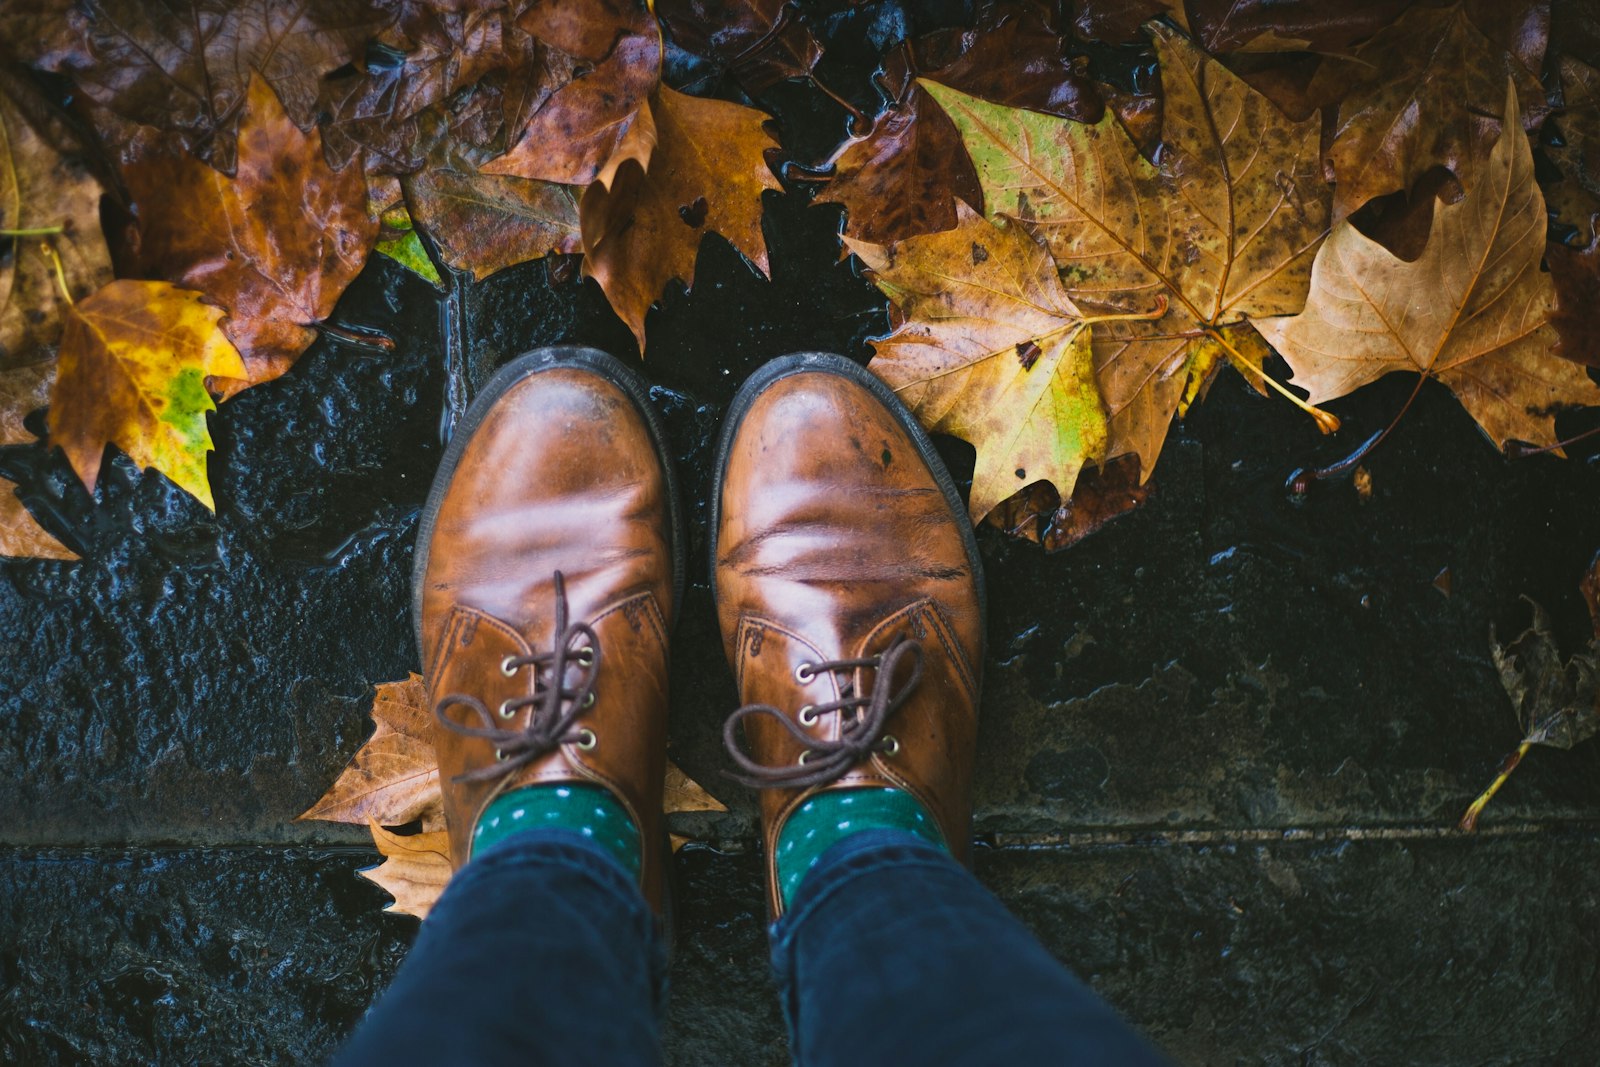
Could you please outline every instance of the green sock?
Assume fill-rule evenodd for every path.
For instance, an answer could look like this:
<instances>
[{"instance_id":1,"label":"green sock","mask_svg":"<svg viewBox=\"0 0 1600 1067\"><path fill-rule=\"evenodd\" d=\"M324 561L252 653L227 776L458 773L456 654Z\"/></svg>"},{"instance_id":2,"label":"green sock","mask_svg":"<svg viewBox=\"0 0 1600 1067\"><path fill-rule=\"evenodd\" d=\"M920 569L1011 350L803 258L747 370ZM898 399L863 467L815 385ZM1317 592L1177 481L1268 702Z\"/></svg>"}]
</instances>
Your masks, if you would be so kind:
<instances>
[{"instance_id":1,"label":"green sock","mask_svg":"<svg viewBox=\"0 0 1600 1067\"><path fill-rule=\"evenodd\" d=\"M804 877L830 847L851 834L870 829L892 829L912 833L943 849L947 846L934 818L915 797L903 790L890 787L867 787L826 791L813 796L791 814L781 830L776 847L776 866L780 895L787 908Z\"/></svg>"},{"instance_id":2,"label":"green sock","mask_svg":"<svg viewBox=\"0 0 1600 1067\"><path fill-rule=\"evenodd\" d=\"M527 787L510 791L494 799L481 814L472 836L472 855L476 857L491 851L512 835L525 830L559 829L578 833L612 856L632 876L637 878L641 868L641 835L623 806L609 790L596 784L572 782Z\"/></svg>"}]
</instances>

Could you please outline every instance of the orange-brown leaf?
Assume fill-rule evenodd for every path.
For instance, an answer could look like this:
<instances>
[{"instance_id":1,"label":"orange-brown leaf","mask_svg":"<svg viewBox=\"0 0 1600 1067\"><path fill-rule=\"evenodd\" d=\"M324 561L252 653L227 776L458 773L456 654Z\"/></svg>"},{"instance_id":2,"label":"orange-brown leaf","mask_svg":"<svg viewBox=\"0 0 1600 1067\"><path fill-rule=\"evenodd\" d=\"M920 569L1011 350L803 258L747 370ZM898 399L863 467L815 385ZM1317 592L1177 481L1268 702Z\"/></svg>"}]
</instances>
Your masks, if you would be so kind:
<instances>
[{"instance_id":1,"label":"orange-brown leaf","mask_svg":"<svg viewBox=\"0 0 1600 1067\"><path fill-rule=\"evenodd\" d=\"M285 113L267 82L259 77L251 82L246 115L239 131L238 175L233 179L184 154L151 153L129 165L123 173L139 215L138 261L145 271L201 292L228 311L227 332L243 356L247 370L236 381L219 383L226 395L284 374L315 337L311 326L330 314L337 299L361 269L377 235L377 222L368 212L365 180L358 166L335 172L323 160L318 133L303 134Z\"/></svg>"},{"instance_id":2,"label":"orange-brown leaf","mask_svg":"<svg viewBox=\"0 0 1600 1067\"><path fill-rule=\"evenodd\" d=\"M23 420L30 412L46 405L55 375L55 359L0 372L0 445L26 444L36 440L24 427ZM42 528L15 494L13 482L0 478L0 556L25 557L71 560L78 557Z\"/></svg>"},{"instance_id":3,"label":"orange-brown leaf","mask_svg":"<svg viewBox=\"0 0 1600 1067\"><path fill-rule=\"evenodd\" d=\"M427 711L425 685L421 676L413 673L406 680L378 685L371 713L376 729L327 793L298 818L362 824L369 820L388 825L399 825L421 819L424 831L443 830L443 812L437 761L431 738L433 718Z\"/></svg>"},{"instance_id":4,"label":"orange-brown leaf","mask_svg":"<svg viewBox=\"0 0 1600 1067\"><path fill-rule=\"evenodd\" d=\"M202 302L202 295L160 281L116 280L69 309L59 355L58 375L50 398L49 441L61 447L86 487L93 492L107 443L117 444L142 468L154 467L214 511L205 460L212 447L205 415L215 407L207 389L207 378L239 379L246 371L238 353L220 328L222 310Z\"/></svg>"},{"instance_id":5,"label":"orange-brown leaf","mask_svg":"<svg viewBox=\"0 0 1600 1067\"><path fill-rule=\"evenodd\" d=\"M425 919L454 873L449 853L448 834L443 831L404 835L395 834L369 819L368 823L376 846L385 859L376 867L360 871L361 876L383 888L395 899L385 912Z\"/></svg>"},{"instance_id":6,"label":"orange-brown leaf","mask_svg":"<svg viewBox=\"0 0 1600 1067\"><path fill-rule=\"evenodd\" d=\"M766 275L767 251L761 228L762 192L779 188L763 157L773 141L763 128L765 114L730 102L686 96L662 86L652 100L659 140L647 172L631 160L620 168L610 189L599 182L588 187L579 204L586 274L597 279L615 311L633 331L643 352L645 314L674 277L692 285L701 238L708 232L718 232Z\"/></svg>"},{"instance_id":7,"label":"orange-brown leaf","mask_svg":"<svg viewBox=\"0 0 1600 1067\"><path fill-rule=\"evenodd\" d=\"M694 811L706 811L727 812L727 806L712 796L697 782L690 778L675 763L668 761L664 783L663 810L667 813Z\"/></svg>"}]
</instances>

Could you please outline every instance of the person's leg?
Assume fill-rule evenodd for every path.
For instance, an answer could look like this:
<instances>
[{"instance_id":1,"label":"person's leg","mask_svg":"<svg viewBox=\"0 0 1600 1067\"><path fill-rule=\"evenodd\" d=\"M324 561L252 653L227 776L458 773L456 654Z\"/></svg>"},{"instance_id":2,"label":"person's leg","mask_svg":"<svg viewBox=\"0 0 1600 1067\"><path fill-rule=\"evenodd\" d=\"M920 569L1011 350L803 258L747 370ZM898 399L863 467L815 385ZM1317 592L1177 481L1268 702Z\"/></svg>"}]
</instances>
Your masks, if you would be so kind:
<instances>
[{"instance_id":1,"label":"person's leg","mask_svg":"<svg viewBox=\"0 0 1600 1067\"><path fill-rule=\"evenodd\" d=\"M903 1063L924 1065L1095 1064L1137 1067L1168 1062L1038 943L1031 933L942 848L899 830L864 830L836 843L802 880L791 905L774 929L773 954L795 1061L806 1066Z\"/></svg>"},{"instance_id":2,"label":"person's leg","mask_svg":"<svg viewBox=\"0 0 1600 1067\"><path fill-rule=\"evenodd\" d=\"M552 1065L641 1065L659 1062L658 1012L663 980L663 953L654 918L633 877L590 840L571 830L521 830L461 869L426 920L403 967L337 1061L340 1067L392 1067L399 1064Z\"/></svg>"},{"instance_id":3,"label":"person's leg","mask_svg":"<svg viewBox=\"0 0 1600 1067\"><path fill-rule=\"evenodd\" d=\"M843 358L812 354L775 360L750 380L732 404L719 455L712 551L716 598L725 644L745 702L725 724L725 742L745 782L760 789L775 954L797 1059L802 1064L1152 1063L1160 1058L1049 955L960 864L970 852L971 791L985 624L981 563L964 503L918 422L883 382Z\"/></svg>"}]
</instances>

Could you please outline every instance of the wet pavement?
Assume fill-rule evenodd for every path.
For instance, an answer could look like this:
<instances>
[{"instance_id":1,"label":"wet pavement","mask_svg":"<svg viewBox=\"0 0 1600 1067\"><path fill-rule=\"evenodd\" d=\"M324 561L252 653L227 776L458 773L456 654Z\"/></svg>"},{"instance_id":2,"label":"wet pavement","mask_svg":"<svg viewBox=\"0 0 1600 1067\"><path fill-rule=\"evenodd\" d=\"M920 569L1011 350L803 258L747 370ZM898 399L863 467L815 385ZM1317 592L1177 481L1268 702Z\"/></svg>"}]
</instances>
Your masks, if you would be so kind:
<instances>
[{"instance_id":1,"label":"wet pavement","mask_svg":"<svg viewBox=\"0 0 1600 1067\"><path fill-rule=\"evenodd\" d=\"M1600 461L1592 441L1569 460L1501 458L1444 389L1426 386L1398 432L1369 459L1370 498L1343 480L1296 499L1283 488L1292 469L1332 461L1389 421L1411 384L1387 381L1334 406L1347 426L1336 440L1227 372L1166 447L1147 506L1052 557L986 529L979 537L991 588L990 658L980 737L976 870L1057 955L1186 1064L1594 1063L1600 1042L1600 744L1533 752L1469 837L1451 827L1520 735L1488 656L1491 626L1508 636L1527 622L1526 595L1546 605L1569 652L1589 625L1575 585L1600 541ZM451 415L498 364L535 345L575 341L630 354L631 337L577 272L540 262L442 292L376 258L333 315L341 327L394 339L392 351L325 336L286 378L246 392L212 417L217 515L118 456L91 503L61 458L33 445L0 449L0 464L83 562L0 562L0 969L0 1058L12 1063L315 1062L347 1034L401 961L416 924L380 914L384 895L352 872L377 860L360 830L295 821L367 737L371 687L417 668L406 611L416 521ZM691 504L691 588L675 641L673 759L732 808L678 819L705 841L676 857L685 883L666 1043L672 1063L786 1063L780 1016L767 984L752 797L721 779L720 721L735 702L706 588L704 515L717 418L743 377L770 357L808 348L868 357L865 340L887 326L884 302L838 258L837 214L796 185L766 200L774 279L759 279L719 237L706 242L694 292L675 287L649 320L648 374L667 419ZM796 158L825 155L839 117L811 91L782 85L763 98ZM844 27L824 71L863 104L871 28ZM952 469L970 476L971 449L945 442Z\"/></svg>"}]
</instances>

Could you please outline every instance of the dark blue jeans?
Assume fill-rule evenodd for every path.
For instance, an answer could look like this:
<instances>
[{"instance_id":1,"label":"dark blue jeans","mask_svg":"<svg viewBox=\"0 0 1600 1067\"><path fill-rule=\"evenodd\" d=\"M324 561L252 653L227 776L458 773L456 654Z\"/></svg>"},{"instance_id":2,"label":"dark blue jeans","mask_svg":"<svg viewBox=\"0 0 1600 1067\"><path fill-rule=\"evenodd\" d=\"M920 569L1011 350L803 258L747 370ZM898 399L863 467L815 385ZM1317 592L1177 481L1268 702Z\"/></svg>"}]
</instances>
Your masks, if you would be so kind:
<instances>
[{"instance_id":1,"label":"dark blue jeans","mask_svg":"<svg viewBox=\"0 0 1600 1067\"><path fill-rule=\"evenodd\" d=\"M869 831L851 836L829 851L802 884L791 909L772 931L773 959L796 1062L804 1065L1109 1064L1126 1067L1167 1062L1058 962L967 872L942 851L899 831ZM630 1065L659 1063L658 1023L664 979L663 950L648 905L620 867L577 835L546 831L515 837L459 872L424 925L405 965L342 1054L340 1064Z\"/></svg>"}]
</instances>

